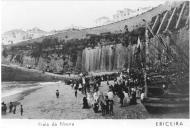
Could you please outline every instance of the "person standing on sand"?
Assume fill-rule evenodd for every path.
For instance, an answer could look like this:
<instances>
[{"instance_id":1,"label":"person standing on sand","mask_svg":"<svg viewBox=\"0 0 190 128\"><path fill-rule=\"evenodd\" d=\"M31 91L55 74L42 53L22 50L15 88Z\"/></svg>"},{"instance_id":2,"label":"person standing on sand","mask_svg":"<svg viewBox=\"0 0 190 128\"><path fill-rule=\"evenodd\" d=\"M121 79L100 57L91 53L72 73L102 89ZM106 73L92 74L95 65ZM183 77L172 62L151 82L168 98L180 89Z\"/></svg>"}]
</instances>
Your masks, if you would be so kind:
<instances>
[{"instance_id":1,"label":"person standing on sand","mask_svg":"<svg viewBox=\"0 0 190 128\"><path fill-rule=\"evenodd\" d=\"M113 100L114 95L112 90L110 89L107 94L109 100Z\"/></svg>"},{"instance_id":2,"label":"person standing on sand","mask_svg":"<svg viewBox=\"0 0 190 128\"><path fill-rule=\"evenodd\" d=\"M75 89L75 96L77 99L77 89Z\"/></svg>"},{"instance_id":3,"label":"person standing on sand","mask_svg":"<svg viewBox=\"0 0 190 128\"><path fill-rule=\"evenodd\" d=\"M3 114L4 110L4 102L2 102L1 107L1 114Z\"/></svg>"},{"instance_id":4,"label":"person standing on sand","mask_svg":"<svg viewBox=\"0 0 190 128\"><path fill-rule=\"evenodd\" d=\"M109 114L112 115L113 115L113 105L114 101L113 103L114 94L112 90L110 89L107 94L109 102L108 100L108 105L109 109L108 107L109 111Z\"/></svg>"},{"instance_id":5,"label":"person standing on sand","mask_svg":"<svg viewBox=\"0 0 190 128\"><path fill-rule=\"evenodd\" d=\"M80 89L78 90L82 92L82 84L80 83L78 88Z\"/></svg>"},{"instance_id":6,"label":"person standing on sand","mask_svg":"<svg viewBox=\"0 0 190 128\"><path fill-rule=\"evenodd\" d=\"M109 81L107 79L107 86L109 86Z\"/></svg>"},{"instance_id":7,"label":"person standing on sand","mask_svg":"<svg viewBox=\"0 0 190 128\"><path fill-rule=\"evenodd\" d=\"M6 103L4 108L5 110L5 115L7 111L7 106Z\"/></svg>"},{"instance_id":8,"label":"person standing on sand","mask_svg":"<svg viewBox=\"0 0 190 128\"><path fill-rule=\"evenodd\" d=\"M107 94L105 97L106 107L105 105L106 113L107 114L109 114L109 110L110 112L109 107L109 100Z\"/></svg>"},{"instance_id":9,"label":"person standing on sand","mask_svg":"<svg viewBox=\"0 0 190 128\"><path fill-rule=\"evenodd\" d=\"M23 114L23 106L21 104L20 107L21 117Z\"/></svg>"},{"instance_id":10,"label":"person standing on sand","mask_svg":"<svg viewBox=\"0 0 190 128\"><path fill-rule=\"evenodd\" d=\"M93 109L95 113L99 113L98 112L99 107L98 102L95 102L93 106Z\"/></svg>"},{"instance_id":11,"label":"person standing on sand","mask_svg":"<svg viewBox=\"0 0 190 128\"><path fill-rule=\"evenodd\" d=\"M123 103L124 95L123 91L119 91L118 94L119 99L120 97L120 101L121 107L123 107Z\"/></svg>"},{"instance_id":12,"label":"person standing on sand","mask_svg":"<svg viewBox=\"0 0 190 128\"><path fill-rule=\"evenodd\" d=\"M141 103L143 103L144 99L145 96L144 91L142 91L140 97Z\"/></svg>"},{"instance_id":13,"label":"person standing on sand","mask_svg":"<svg viewBox=\"0 0 190 128\"><path fill-rule=\"evenodd\" d=\"M109 102L109 114L112 115L113 115L113 104L114 104L113 100L109 100L108 104Z\"/></svg>"},{"instance_id":14,"label":"person standing on sand","mask_svg":"<svg viewBox=\"0 0 190 128\"><path fill-rule=\"evenodd\" d=\"M2 114L5 115L7 110L7 107L5 103L3 101L2 106Z\"/></svg>"},{"instance_id":15,"label":"person standing on sand","mask_svg":"<svg viewBox=\"0 0 190 128\"><path fill-rule=\"evenodd\" d=\"M81 108L85 109L89 108L88 103L86 96L84 96L83 99L83 107Z\"/></svg>"},{"instance_id":16,"label":"person standing on sand","mask_svg":"<svg viewBox=\"0 0 190 128\"><path fill-rule=\"evenodd\" d=\"M13 112L14 115L16 112L16 105L14 105Z\"/></svg>"},{"instance_id":17,"label":"person standing on sand","mask_svg":"<svg viewBox=\"0 0 190 128\"><path fill-rule=\"evenodd\" d=\"M82 92L84 93L85 90L84 90L86 82L85 79L85 77L82 77Z\"/></svg>"},{"instance_id":18,"label":"person standing on sand","mask_svg":"<svg viewBox=\"0 0 190 128\"><path fill-rule=\"evenodd\" d=\"M131 97L132 97L130 101L130 105L134 105L137 104L136 99L136 91L133 87L132 90L132 92Z\"/></svg>"},{"instance_id":19,"label":"person standing on sand","mask_svg":"<svg viewBox=\"0 0 190 128\"><path fill-rule=\"evenodd\" d=\"M9 113L13 112L12 111L13 106L12 102L10 102L9 109Z\"/></svg>"},{"instance_id":20,"label":"person standing on sand","mask_svg":"<svg viewBox=\"0 0 190 128\"><path fill-rule=\"evenodd\" d=\"M106 103L104 99L100 101L100 103L102 115L103 117L106 113Z\"/></svg>"},{"instance_id":21,"label":"person standing on sand","mask_svg":"<svg viewBox=\"0 0 190 128\"><path fill-rule=\"evenodd\" d=\"M123 91L124 96L123 103L123 107L129 106L128 105L130 101L128 93L125 91Z\"/></svg>"},{"instance_id":22,"label":"person standing on sand","mask_svg":"<svg viewBox=\"0 0 190 128\"><path fill-rule=\"evenodd\" d=\"M56 97L59 98L59 90L56 90Z\"/></svg>"}]
</instances>

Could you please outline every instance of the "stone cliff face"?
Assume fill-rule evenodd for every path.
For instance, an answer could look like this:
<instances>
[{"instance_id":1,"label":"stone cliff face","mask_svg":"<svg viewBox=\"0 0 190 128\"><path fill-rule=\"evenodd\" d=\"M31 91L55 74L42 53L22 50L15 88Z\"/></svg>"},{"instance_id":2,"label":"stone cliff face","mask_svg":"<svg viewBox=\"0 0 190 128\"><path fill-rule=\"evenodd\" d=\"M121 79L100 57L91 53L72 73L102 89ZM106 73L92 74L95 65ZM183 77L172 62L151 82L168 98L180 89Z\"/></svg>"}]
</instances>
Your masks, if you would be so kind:
<instances>
[{"instance_id":1,"label":"stone cliff face","mask_svg":"<svg viewBox=\"0 0 190 128\"><path fill-rule=\"evenodd\" d=\"M161 6L136 17L128 19L129 20L119 22L121 27L118 27L118 23L108 25L92 29L90 33L96 33L96 34L92 34L84 39L83 40L81 36L77 39L69 39L71 38L67 32L67 40L61 40L61 38L53 37L48 37L44 40L37 42L29 43L15 45L11 47L7 46L7 57L3 59L3 63L11 61L11 62L18 63L25 66L30 65L41 70L46 70L57 73L55 72L80 71L94 72L97 71L117 71L131 66L136 67L140 66L139 58L143 61L145 54L144 52L138 53L138 43L137 39L139 38L142 45L146 45L145 38L145 33L140 31L139 25L133 28L137 28L132 30L133 26L139 24L145 28L145 24L142 19L146 19L148 25L151 29L151 33L149 29L149 40L148 44L149 50L149 56L145 58L149 61L149 66L155 67L161 63L167 63L167 61L172 61L177 65L183 64L184 70L189 64L188 60L189 40L188 33L189 25L189 2L181 2L171 6ZM128 25L129 32L128 36L126 33L102 33L100 32L107 32L103 30L111 30L111 32L115 32L115 30L122 27L122 32L125 25ZM76 31L70 35L74 35L87 34L85 33L91 29L86 30ZM98 36L97 33L101 33Z\"/></svg>"}]
</instances>

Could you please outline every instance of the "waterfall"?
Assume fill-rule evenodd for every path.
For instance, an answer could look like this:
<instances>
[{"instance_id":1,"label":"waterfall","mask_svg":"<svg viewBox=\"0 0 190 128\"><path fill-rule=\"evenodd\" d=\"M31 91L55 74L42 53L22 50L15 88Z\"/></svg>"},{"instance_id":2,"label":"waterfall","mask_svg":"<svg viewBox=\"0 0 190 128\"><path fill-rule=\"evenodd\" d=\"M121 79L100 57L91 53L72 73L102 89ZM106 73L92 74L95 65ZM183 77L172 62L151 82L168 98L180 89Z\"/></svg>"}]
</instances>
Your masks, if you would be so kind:
<instances>
[{"instance_id":1,"label":"waterfall","mask_svg":"<svg viewBox=\"0 0 190 128\"><path fill-rule=\"evenodd\" d=\"M94 48L86 48L83 50L82 57L82 67L83 71L91 72L96 71L110 71L119 70L123 69L125 64L130 62L129 60L130 56L134 54L134 51L135 47L133 46L130 47L132 48L126 47L125 47L121 44L114 44L116 45L112 45L98 46Z\"/></svg>"}]
</instances>

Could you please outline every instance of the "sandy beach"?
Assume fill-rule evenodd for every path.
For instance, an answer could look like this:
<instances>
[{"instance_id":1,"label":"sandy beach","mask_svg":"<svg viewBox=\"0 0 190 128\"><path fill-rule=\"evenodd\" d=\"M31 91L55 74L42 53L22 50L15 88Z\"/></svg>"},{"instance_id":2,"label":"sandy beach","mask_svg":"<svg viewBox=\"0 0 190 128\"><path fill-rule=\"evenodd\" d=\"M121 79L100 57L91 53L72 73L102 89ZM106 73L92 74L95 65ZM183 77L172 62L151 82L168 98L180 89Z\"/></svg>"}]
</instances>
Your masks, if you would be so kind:
<instances>
[{"instance_id":1,"label":"sandy beach","mask_svg":"<svg viewBox=\"0 0 190 128\"><path fill-rule=\"evenodd\" d=\"M18 99L21 104L22 104L24 109L24 113L22 117L20 114L20 106L17 107L17 109L16 114L8 113L6 114L8 115L3 115L2 118L7 118L34 119L102 119L106 118L115 119L128 119L149 118L149 115L142 104L138 103L137 105L134 105L126 107L120 107L118 96L114 98L115 103L114 104L114 115L112 116L108 115L104 116L101 115L101 113L94 113L93 109L92 108L88 109L82 109L82 103L83 93L82 95L80 91L78 93L77 99L74 95L74 91L71 87L70 85L66 85L63 83L53 83L35 90L32 90L23 96L22 98ZM100 88L101 91L105 92L108 88L104 82ZM55 95L55 92L58 88L60 92L60 97L57 99ZM12 98L10 97L7 99L13 99L17 98L12 96Z\"/></svg>"},{"instance_id":2,"label":"sandy beach","mask_svg":"<svg viewBox=\"0 0 190 128\"><path fill-rule=\"evenodd\" d=\"M19 104L20 102L23 106L24 110L23 116L20 115L20 106L18 104L16 113L16 114L11 113L7 113L7 114L2 116L2 118L9 119L131 119L164 118L188 118L190 114L186 113L177 113L153 114L149 114L145 108L140 102L138 99L138 105L132 105L125 107L120 107L119 99L116 95L114 98L114 115L112 116L108 115L102 116L102 114L100 113L94 113L93 109L92 108L88 109L82 109L82 102L83 94L81 94L78 90L78 94L76 99L74 92L70 85L66 85L64 82L58 81L60 82L51 82L46 85L39 88L37 88L25 91L21 93L3 98L3 102L4 100L6 104L7 103L11 101L15 101ZM100 87L100 91L105 92L103 93L107 92L108 88L106 84L106 82L102 82L101 86ZM60 94L59 98L57 100L55 93L57 89L59 90Z\"/></svg>"}]
</instances>

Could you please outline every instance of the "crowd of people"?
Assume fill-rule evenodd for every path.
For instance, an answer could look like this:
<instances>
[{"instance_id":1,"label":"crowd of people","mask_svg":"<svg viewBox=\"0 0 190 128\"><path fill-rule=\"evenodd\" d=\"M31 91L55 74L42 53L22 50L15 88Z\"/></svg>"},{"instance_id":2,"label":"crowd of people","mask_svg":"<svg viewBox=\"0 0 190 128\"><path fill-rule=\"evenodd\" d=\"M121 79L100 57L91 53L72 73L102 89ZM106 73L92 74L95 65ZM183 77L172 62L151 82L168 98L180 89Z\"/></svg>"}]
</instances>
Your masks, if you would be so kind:
<instances>
[{"instance_id":1,"label":"crowd of people","mask_svg":"<svg viewBox=\"0 0 190 128\"><path fill-rule=\"evenodd\" d=\"M88 76L81 76L81 79L70 81L71 86L75 91L75 97L77 97L77 93L79 90L83 94L84 94L83 100L83 104L82 108L84 109L93 108L94 112L97 113L101 112L103 116L104 115L109 114L109 115L113 115L114 105L114 97L118 97L120 100L120 107L124 107L137 104L137 98L141 99L141 101L143 101L144 95L144 91L143 80L141 79L141 75L133 73L130 74L128 73L123 74L123 72L110 75L94 76L90 77ZM103 81L107 81L108 90L109 91L105 92L100 91L101 83Z\"/></svg>"},{"instance_id":2,"label":"crowd of people","mask_svg":"<svg viewBox=\"0 0 190 128\"><path fill-rule=\"evenodd\" d=\"M8 113L6 112L16 114L17 106L15 103L11 102L8 104L10 105L8 105L3 102L2 101L1 107L1 111L2 115L6 115ZM24 111L23 110L23 106L24 105L20 104L20 115L22 116ZM7 108L7 106L8 106L8 107ZM8 110L8 108L9 108L9 109Z\"/></svg>"}]
</instances>

